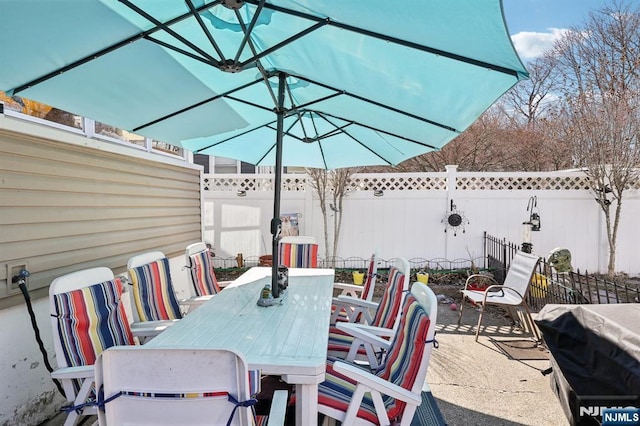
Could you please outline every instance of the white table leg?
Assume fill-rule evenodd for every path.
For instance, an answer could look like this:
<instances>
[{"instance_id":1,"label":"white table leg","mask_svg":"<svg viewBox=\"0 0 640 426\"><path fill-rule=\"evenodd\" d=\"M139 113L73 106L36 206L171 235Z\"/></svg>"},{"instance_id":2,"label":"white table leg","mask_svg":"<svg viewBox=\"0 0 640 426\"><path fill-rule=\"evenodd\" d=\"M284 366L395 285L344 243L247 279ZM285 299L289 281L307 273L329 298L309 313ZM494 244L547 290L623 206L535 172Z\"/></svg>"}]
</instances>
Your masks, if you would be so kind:
<instances>
[{"instance_id":1,"label":"white table leg","mask_svg":"<svg viewBox=\"0 0 640 426\"><path fill-rule=\"evenodd\" d=\"M295 414L296 426L317 426L318 410L318 384L324 382L325 374L324 373L314 376L296 375L284 374L280 377L287 383L295 384L296 400Z\"/></svg>"},{"instance_id":2,"label":"white table leg","mask_svg":"<svg viewBox=\"0 0 640 426\"><path fill-rule=\"evenodd\" d=\"M317 397L318 399L318 384L296 384L296 405L295 409L296 417L295 425L302 425L317 426L318 404Z\"/></svg>"}]
</instances>

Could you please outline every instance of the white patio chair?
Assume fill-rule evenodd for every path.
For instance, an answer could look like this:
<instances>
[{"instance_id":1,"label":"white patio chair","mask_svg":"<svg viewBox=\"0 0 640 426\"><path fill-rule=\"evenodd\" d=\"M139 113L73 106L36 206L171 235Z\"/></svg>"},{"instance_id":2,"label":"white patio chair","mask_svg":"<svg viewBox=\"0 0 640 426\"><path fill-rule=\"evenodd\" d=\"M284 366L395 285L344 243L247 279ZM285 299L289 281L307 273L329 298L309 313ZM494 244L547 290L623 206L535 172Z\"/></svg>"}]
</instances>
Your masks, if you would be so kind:
<instances>
[{"instance_id":1,"label":"white patio chair","mask_svg":"<svg viewBox=\"0 0 640 426\"><path fill-rule=\"evenodd\" d=\"M339 321L356 322L360 320L363 314L364 307L356 306L352 301L354 299L359 299L367 301L371 301L374 293L377 276L377 252L374 252L371 257L363 284L359 285L344 283L334 283L334 290L341 290L341 294L337 297L334 297L332 301L332 313L330 321L332 325Z\"/></svg>"},{"instance_id":2,"label":"white patio chair","mask_svg":"<svg viewBox=\"0 0 640 426\"><path fill-rule=\"evenodd\" d=\"M388 345L388 354L382 366L374 373L367 371L351 363L332 358L328 359L325 380L319 385L318 396L318 408L319 412L339 421L344 425L386 425L392 424L410 425L417 408L422 402L421 394L424 383L434 341L437 307L437 300L431 289L421 283L415 283L405 301L399 326Z\"/></svg>"},{"instance_id":3,"label":"white patio chair","mask_svg":"<svg viewBox=\"0 0 640 426\"><path fill-rule=\"evenodd\" d=\"M513 309L520 306L524 308L529 327L532 331L537 341L541 340L538 331L532 319L530 310L525 300L531 281L539 260L538 256L520 251L518 251L512 260L503 284L499 285L493 278L477 274L472 275L466 280L465 287L462 291L463 299L460 305L458 325L461 321L465 300L469 300L480 307L480 312L474 340L478 341L481 324L486 305L497 305L507 309L513 318ZM480 277L484 278L496 283L489 286L483 291L468 289L469 285Z\"/></svg>"},{"instance_id":4,"label":"white patio chair","mask_svg":"<svg viewBox=\"0 0 640 426\"><path fill-rule=\"evenodd\" d=\"M315 239L309 236L287 236L280 239L278 247L279 247L279 264L290 268L316 268L318 265L318 245Z\"/></svg>"},{"instance_id":5,"label":"white patio chair","mask_svg":"<svg viewBox=\"0 0 640 426\"><path fill-rule=\"evenodd\" d=\"M368 311L363 311L363 323L337 322L335 326L330 327L328 342L328 355L344 359L367 361L371 368L376 368L380 363L383 357L383 351L381 347L368 343L358 337L362 335L374 335L388 339L393 336L400 321L400 316L405 297L409 290L409 278L410 266L406 259L398 258L393 266L389 271L389 277L380 304L354 299L358 306L369 305L375 308L375 314L371 317Z\"/></svg>"},{"instance_id":6,"label":"white patio chair","mask_svg":"<svg viewBox=\"0 0 640 426\"><path fill-rule=\"evenodd\" d=\"M389 337L389 333L385 330L381 333L375 329L364 327L356 324L351 327L349 332L354 336L354 342L345 360L351 362L356 361L358 354L357 349L360 347L367 347L375 348L383 353L388 353L390 342ZM438 306L436 296L430 288L427 294L429 295L428 302L426 306L427 314L431 320L433 326L436 323ZM421 292L420 286L428 287L424 283L418 282L414 282L411 287L411 293ZM435 327L431 327L427 337L429 341L433 341L435 346ZM377 369L379 365L370 365L370 368ZM426 350L431 351L433 346L429 346Z\"/></svg>"},{"instance_id":7,"label":"white patio chair","mask_svg":"<svg viewBox=\"0 0 640 426\"><path fill-rule=\"evenodd\" d=\"M254 420L252 407L257 401L252 398L259 388L260 371L249 371L243 356L230 350L214 349L148 348L143 346L134 348L128 347L114 347L102 353L96 364L96 386L100 395L99 425L143 424L156 426L169 425L252 425ZM287 391L275 391L267 425L283 425L287 400Z\"/></svg>"},{"instance_id":8,"label":"white patio chair","mask_svg":"<svg viewBox=\"0 0 640 426\"><path fill-rule=\"evenodd\" d=\"M132 256L128 261L127 266L129 278L132 288L132 294L131 301L132 305L133 321L131 328L137 335L141 335L144 331L148 331L148 336L153 337L182 318L182 313L173 288L169 266L169 262L163 252L153 251Z\"/></svg>"},{"instance_id":9,"label":"white patio chair","mask_svg":"<svg viewBox=\"0 0 640 426\"><path fill-rule=\"evenodd\" d=\"M185 252L186 267L189 272L188 274L193 296L189 299L180 302L181 304L192 306L192 309L202 304L218 293L233 281L218 281L216 276L211 257L211 252L204 242L197 242L187 246Z\"/></svg>"},{"instance_id":10,"label":"white patio chair","mask_svg":"<svg viewBox=\"0 0 640 426\"><path fill-rule=\"evenodd\" d=\"M112 271L104 266L71 273L54 279L49 288L50 313L53 332L53 342L56 356L57 368L50 375L61 382L68 405L62 409L68 413L64 426L74 425L81 416L93 415L97 414L95 406L86 405L94 396L94 362L101 352L114 345L134 345L134 340L121 298L125 288L120 279L115 279Z\"/></svg>"}]
</instances>

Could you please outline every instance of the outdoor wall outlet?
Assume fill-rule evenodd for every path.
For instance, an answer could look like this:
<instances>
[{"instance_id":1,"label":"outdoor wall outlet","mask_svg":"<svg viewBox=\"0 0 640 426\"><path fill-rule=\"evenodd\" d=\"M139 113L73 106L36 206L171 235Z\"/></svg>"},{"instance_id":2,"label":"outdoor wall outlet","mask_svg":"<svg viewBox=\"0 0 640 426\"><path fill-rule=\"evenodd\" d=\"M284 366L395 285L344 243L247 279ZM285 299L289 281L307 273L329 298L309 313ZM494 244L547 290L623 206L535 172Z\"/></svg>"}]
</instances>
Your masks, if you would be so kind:
<instances>
[{"instance_id":1,"label":"outdoor wall outlet","mask_svg":"<svg viewBox=\"0 0 640 426\"><path fill-rule=\"evenodd\" d=\"M12 281L13 277L18 275L22 270L28 270L28 263L25 259L13 262L7 263L7 295L12 295L21 293L18 282L14 283ZM27 281L27 289L28 287L28 279Z\"/></svg>"}]
</instances>

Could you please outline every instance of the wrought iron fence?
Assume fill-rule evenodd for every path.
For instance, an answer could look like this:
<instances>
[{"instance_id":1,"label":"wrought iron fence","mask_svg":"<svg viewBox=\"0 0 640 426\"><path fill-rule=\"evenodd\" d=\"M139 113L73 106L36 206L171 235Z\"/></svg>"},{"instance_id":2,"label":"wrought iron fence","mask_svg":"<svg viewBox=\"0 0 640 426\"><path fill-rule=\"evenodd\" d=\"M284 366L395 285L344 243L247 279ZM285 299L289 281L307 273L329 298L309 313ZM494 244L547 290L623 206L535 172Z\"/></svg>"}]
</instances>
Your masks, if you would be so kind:
<instances>
[{"instance_id":1,"label":"wrought iron fence","mask_svg":"<svg viewBox=\"0 0 640 426\"><path fill-rule=\"evenodd\" d=\"M471 259L460 259L450 260L442 258L433 259L419 258L414 258L408 259L410 266L412 270L423 271L431 273L444 272L463 270L477 270L483 268L485 263L483 257ZM366 270L370 260L369 258L355 257L342 258L340 257L320 258L317 265L321 268L329 268L351 270ZM256 256L244 257L240 263L237 256L228 258L216 257L213 258L214 267L222 269L241 268L247 268L255 266L262 266L260 257ZM395 258L387 259L382 259L378 258L378 269L387 269L391 267L396 260Z\"/></svg>"},{"instance_id":2,"label":"wrought iron fence","mask_svg":"<svg viewBox=\"0 0 640 426\"><path fill-rule=\"evenodd\" d=\"M559 273L554 270L545 258L541 258L532 280L527 298L527 302L532 310L537 311L548 303L561 304L584 304L635 303L640 302L640 287L624 283L608 280L603 277L586 272L582 273L579 270L565 273ZM488 267L494 271L494 277L499 282L503 282L511 261L520 247L516 244L491 236L485 232L484 237L485 254Z\"/></svg>"}]
</instances>

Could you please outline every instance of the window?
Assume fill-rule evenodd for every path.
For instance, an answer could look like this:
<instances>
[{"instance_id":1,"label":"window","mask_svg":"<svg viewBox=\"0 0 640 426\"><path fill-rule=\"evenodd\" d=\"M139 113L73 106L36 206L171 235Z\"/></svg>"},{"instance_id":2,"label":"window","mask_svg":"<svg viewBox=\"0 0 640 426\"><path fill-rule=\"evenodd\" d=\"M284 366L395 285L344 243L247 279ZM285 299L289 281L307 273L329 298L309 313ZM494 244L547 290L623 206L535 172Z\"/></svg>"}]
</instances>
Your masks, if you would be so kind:
<instances>
[{"instance_id":1,"label":"window","mask_svg":"<svg viewBox=\"0 0 640 426\"><path fill-rule=\"evenodd\" d=\"M252 164L244 162L241 162L240 167L240 173L245 174L254 174L256 171L256 166Z\"/></svg>"},{"instance_id":2,"label":"window","mask_svg":"<svg viewBox=\"0 0 640 426\"><path fill-rule=\"evenodd\" d=\"M193 156L193 160L194 164L196 164L200 165L204 167L204 169L203 173L209 173L209 168L210 170L209 163L209 156L204 154L194 154Z\"/></svg>"},{"instance_id":3,"label":"window","mask_svg":"<svg viewBox=\"0 0 640 426\"><path fill-rule=\"evenodd\" d=\"M234 174L238 172L238 161L236 160L226 158L222 157L214 157L214 173L219 174Z\"/></svg>"}]
</instances>

